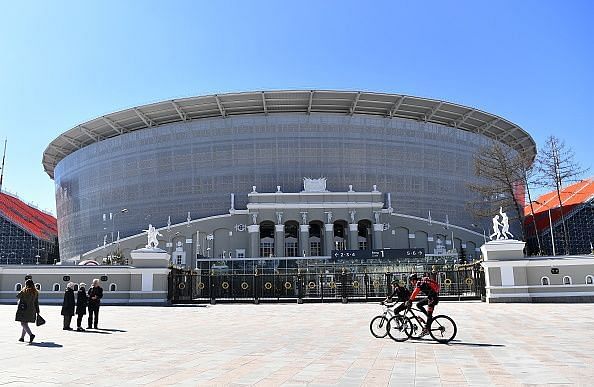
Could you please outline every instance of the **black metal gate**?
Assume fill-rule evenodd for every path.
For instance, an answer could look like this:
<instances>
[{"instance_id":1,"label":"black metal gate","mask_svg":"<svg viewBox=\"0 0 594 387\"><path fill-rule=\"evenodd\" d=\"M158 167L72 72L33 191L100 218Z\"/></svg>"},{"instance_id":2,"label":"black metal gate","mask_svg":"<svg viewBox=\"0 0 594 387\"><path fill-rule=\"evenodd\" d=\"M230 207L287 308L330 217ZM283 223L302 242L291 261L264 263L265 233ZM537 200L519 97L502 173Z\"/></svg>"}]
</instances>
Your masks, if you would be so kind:
<instances>
[{"instance_id":1,"label":"black metal gate","mask_svg":"<svg viewBox=\"0 0 594 387\"><path fill-rule=\"evenodd\" d=\"M404 286L411 271L369 272L343 268L331 270L326 267L321 270L304 270L296 269L276 270L272 272L260 272L257 268L253 273L237 272L223 272L212 270L190 270L172 269L169 275L169 285L168 298L172 303L235 302L279 302L293 300L301 302L378 301L386 297L391 291L391 281L397 278ZM485 299L485 289L484 272L480 264L454 268L448 267L437 268L434 264L426 273L436 279L441 285L440 297L445 300L454 300Z\"/></svg>"}]
</instances>

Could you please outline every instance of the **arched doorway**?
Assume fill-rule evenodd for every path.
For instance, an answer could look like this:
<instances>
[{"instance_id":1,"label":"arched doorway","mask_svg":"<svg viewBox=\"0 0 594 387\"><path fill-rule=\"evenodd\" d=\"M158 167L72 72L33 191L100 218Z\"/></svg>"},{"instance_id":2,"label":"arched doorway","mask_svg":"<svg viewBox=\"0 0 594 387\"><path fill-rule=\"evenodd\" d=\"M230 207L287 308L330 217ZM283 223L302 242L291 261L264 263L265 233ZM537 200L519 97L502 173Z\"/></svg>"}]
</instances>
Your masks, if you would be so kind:
<instances>
[{"instance_id":1,"label":"arched doorway","mask_svg":"<svg viewBox=\"0 0 594 387\"><path fill-rule=\"evenodd\" d=\"M348 243L347 234L348 226L347 222L343 220L339 220L334 222L333 227L333 235L334 239L333 242L333 246L335 250L346 250L348 247Z\"/></svg>"},{"instance_id":2,"label":"arched doorway","mask_svg":"<svg viewBox=\"0 0 594 387\"><path fill-rule=\"evenodd\" d=\"M284 251L284 256L289 257L295 257L299 256L299 224L295 221L290 221L285 223L285 227L284 230L285 234Z\"/></svg>"},{"instance_id":3,"label":"arched doorway","mask_svg":"<svg viewBox=\"0 0 594 387\"><path fill-rule=\"evenodd\" d=\"M309 223L309 236L308 241L310 253L310 256L322 256L324 252L323 251L323 239L322 241L323 235L322 231L323 229L323 224L318 221L313 221Z\"/></svg>"},{"instance_id":4,"label":"arched doorway","mask_svg":"<svg viewBox=\"0 0 594 387\"><path fill-rule=\"evenodd\" d=\"M271 257L275 255L274 246L274 240L275 226L272 221L265 221L260 224L260 257L266 258L267 257Z\"/></svg>"},{"instance_id":5,"label":"arched doorway","mask_svg":"<svg viewBox=\"0 0 594 387\"><path fill-rule=\"evenodd\" d=\"M361 220L357 223L358 229L358 246L357 244L359 250L371 250L373 243L372 245L371 221L365 219Z\"/></svg>"}]
</instances>

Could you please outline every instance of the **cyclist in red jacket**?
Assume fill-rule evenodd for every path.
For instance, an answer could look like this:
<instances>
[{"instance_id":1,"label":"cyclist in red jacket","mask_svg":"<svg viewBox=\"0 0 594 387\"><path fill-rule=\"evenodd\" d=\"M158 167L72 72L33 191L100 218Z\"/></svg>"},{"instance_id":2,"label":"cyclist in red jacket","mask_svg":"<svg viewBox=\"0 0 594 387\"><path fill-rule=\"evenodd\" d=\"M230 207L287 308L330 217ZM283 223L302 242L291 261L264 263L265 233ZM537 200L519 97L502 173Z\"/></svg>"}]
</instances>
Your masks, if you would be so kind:
<instances>
[{"instance_id":1,"label":"cyclist in red jacket","mask_svg":"<svg viewBox=\"0 0 594 387\"><path fill-rule=\"evenodd\" d=\"M411 305L413 300L415 299L419 292L423 292L426 297L417 303L417 307L426 315L427 319L426 326L422 331L421 336L424 336L428 334L431 325L434 308L439 302L439 296L440 286L436 281L427 276L422 277L419 281L417 274L411 274L409 277L409 281L414 288L414 289L407 303L407 307ZM429 305L426 311L424 305Z\"/></svg>"}]
</instances>

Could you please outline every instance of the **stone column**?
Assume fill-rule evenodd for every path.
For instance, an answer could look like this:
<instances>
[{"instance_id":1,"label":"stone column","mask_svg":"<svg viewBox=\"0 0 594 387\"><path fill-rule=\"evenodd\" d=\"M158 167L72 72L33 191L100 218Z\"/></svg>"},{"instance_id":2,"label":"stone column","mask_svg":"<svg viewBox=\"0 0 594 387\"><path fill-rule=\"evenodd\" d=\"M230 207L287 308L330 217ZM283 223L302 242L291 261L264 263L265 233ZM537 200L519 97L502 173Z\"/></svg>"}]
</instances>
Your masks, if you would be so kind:
<instances>
[{"instance_id":1,"label":"stone column","mask_svg":"<svg viewBox=\"0 0 594 387\"><path fill-rule=\"evenodd\" d=\"M334 248L334 229L333 224L325 224L324 227L325 231L324 236L324 255L328 256L331 255L331 252Z\"/></svg>"},{"instance_id":2,"label":"stone column","mask_svg":"<svg viewBox=\"0 0 594 387\"><path fill-rule=\"evenodd\" d=\"M348 239L349 249L353 250L357 250L359 249L358 242L358 226L355 222L354 224L349 224L349 232Z\"/></svg>"},{"instance_id":3,"label":"stone column","mask_svg":"<svg viewBox=\"0 0 594 387\"><path fill-rule=\"evenodd\" d=\"M300 225L299 247L300 248L299 255L302 256L304 251L306 256L310 256L310 247L308 242L309 238L309 225Z\"/></svg>"},{"instance_id":4,"label":"stone column","mask_svg":"<svg viewBox=\"0 0 594 387\"><path fill-rule=\"evenodd\" d=\"M260 256L259 253L259 240L260 238L259 225L249 225L248 227L248 231L250 239L250 247L248 252L247 257L250 257L255 258Z\"/></svg>"},{"instance_id":5,"label":"stone column","mask_svg":"<svg viewBox=\"0 0 594 387\"><path fill-rule=\"evenodd\" d=\"M277 257L281 257L285 256L284 245L285 247L285 238L284 225L280 224L282 225L275 225L275 254L273 254Z\"/></svg>"},{"instance_id":6,"label":"stone column","mask_svg":"<svg viewBox=\"0 0 594 387\"><path fill-rule=\"evenodd\" d=\"M383 222L379 224L375 223L377 224L373 224L373 249L381 249L383 248L382 235L384 228Z\"/></svg>"}]
</instances>

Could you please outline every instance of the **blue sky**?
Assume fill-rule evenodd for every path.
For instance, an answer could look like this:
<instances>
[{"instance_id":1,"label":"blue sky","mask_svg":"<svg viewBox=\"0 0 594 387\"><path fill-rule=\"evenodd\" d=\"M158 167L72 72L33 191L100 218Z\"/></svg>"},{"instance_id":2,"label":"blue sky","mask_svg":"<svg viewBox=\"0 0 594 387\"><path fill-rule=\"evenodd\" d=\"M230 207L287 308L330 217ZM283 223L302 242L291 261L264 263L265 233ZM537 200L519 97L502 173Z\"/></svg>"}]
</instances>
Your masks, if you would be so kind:
<instances>
[{"instance_id":1,"label":"blue sky","mask_svg":"<svg viewBox=\"0 0 594 387\"><path fill-rule=\"evenodd\" d=\"M405 1L368 2L358 1L71 1L0 1L0 139L9 138L3 188L42 208L55 211L53 181L42 171L41 153L54 138L75 125L107 113L150 102L204 94L267 89L337 89L401 93L457 102L502 116L526 129L540 146L551 133L565 140L583 166L594 167L591 113L594 85L594 2L588 1Z\"/></svg>"}]
</instances>

